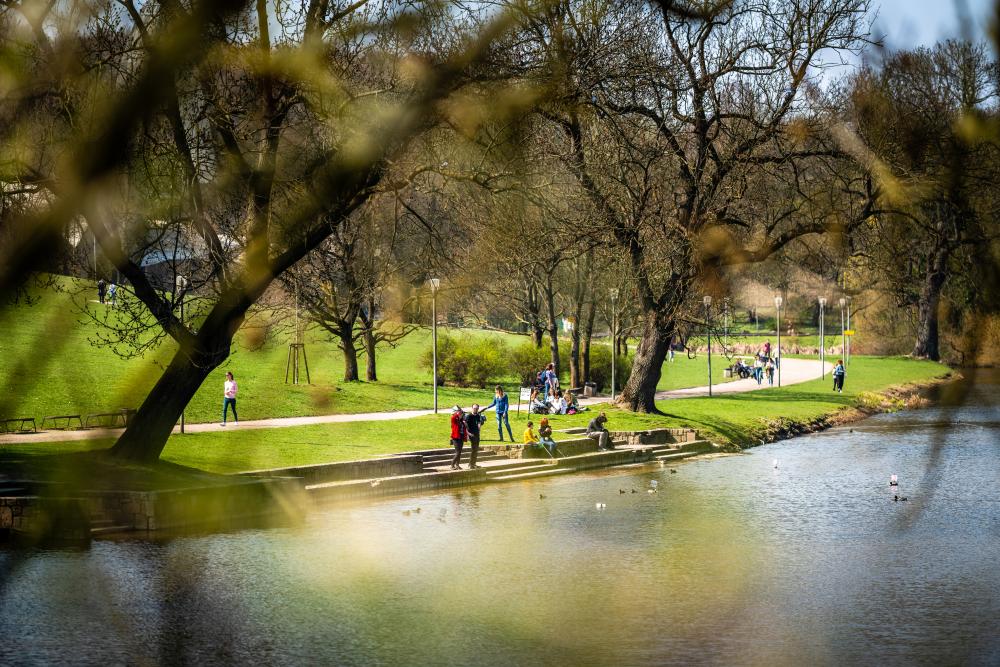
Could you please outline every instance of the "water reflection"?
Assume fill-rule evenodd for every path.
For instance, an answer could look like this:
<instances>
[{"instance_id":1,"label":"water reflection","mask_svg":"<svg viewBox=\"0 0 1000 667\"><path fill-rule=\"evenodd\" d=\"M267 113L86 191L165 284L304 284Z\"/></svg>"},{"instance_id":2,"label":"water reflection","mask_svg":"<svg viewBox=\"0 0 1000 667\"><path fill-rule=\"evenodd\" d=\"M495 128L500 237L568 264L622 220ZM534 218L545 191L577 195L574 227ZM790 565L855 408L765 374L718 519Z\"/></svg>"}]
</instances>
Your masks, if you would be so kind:
<instances>
[{"instance_id":1,"label":"water reflection","mask_svg":"<svg viewBox=\"0 0 1000 667\"><path fill-rule=\"evenodd\" d=\"M0 662L15 664L87 663L450 664L757 664L944 663L998 664L1000 656L996 619L1000 610L1000 472L1000 417L995 383L978 385L968 405L877 417L860 424L754 450L750 454L665 468L647 466L520 484L463 490L318 511L301 527L174 539L166 542L99 542L86 552L0 553L0 633L5 643ZM896 473L906 503L892 502L888 479ZM962 426L945 432L939 426L956 419ZM657 494L644 492L656 480Z\"/></svg>"}]
</instances>

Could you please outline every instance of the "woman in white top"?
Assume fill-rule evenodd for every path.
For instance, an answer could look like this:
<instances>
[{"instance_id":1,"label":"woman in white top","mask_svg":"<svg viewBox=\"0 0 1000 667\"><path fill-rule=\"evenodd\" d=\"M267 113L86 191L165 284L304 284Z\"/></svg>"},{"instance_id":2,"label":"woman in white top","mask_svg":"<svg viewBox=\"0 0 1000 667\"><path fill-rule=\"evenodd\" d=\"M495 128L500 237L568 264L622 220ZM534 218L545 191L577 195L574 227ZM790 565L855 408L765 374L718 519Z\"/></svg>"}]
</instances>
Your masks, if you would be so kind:
<instances>
[{"instance_id":1,"label":"woman in white top","mask_svg":"<svg viewBox=\"0 0 1000 667\"><path fill-rule=\"evenodd\" d=\"M238 424L238 417L236 407L236 398L238 390L238 386L231 372L227 372L224 384L224 397L222 426L226 426L228 408L231 406L235 423Z\"/></svg>"}]
</instances>

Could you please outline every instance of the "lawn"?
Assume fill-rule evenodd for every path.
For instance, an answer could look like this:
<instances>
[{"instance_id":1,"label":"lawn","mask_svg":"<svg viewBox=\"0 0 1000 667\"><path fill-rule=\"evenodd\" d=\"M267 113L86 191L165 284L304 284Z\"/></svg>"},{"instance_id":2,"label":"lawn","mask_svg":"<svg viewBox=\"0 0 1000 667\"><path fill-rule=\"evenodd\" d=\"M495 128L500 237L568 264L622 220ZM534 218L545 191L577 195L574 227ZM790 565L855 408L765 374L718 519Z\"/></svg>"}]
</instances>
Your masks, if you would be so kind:
<instances>
[{"instance_id":1,"label":"lawn","mask_svg":"<svg viewBox=\"0 0 1000 667\"><path fill-rule=\"evenodd\" d=\"M163 371L176 347L169 341L140 358L122 359L107 347L94 344L99 330L82 315L70 294L74 281L59 279L66 291L36 292L37 303L0 309L0 398L0 414L36 416L104 412L138 405ZM318 333L307 335L307 350L312 385L284 384L288 337L269 340L261 347L251 345L257 330L240 331L230 359L213 373L189 404L186 416L191 423L219 420L224 373L232 370L240 386L239 409L242 420L265 418L430 408L432 404L431 372L418 363L432 343L429 330L421 329L408 336L395 348L382 349L378 356L379 383L343 382L343 356L337 345ZM680 354L674 364L665 364L660 389L671 389L705 384L705 357L693 361ZM445 386L439 389L439 405L488 400L491 391ZM464 329L457 335L500 336L511 346L523 344L528 336ZM722 356L713 369L717 381L722 382ZM510 390L518 384L515 378L502 378ZM103 312L103 306L91 302L90 307Z\"/></svg>"},{"instance_id":2,"label":"lawn","mask_svg":"<svg viewBox=\"0 0 1000 667\"><path fill-rule=\"evenodd\" d=\"M231 472L354 459L401 451L448 446L448 413L390 422L359 422L272 429L217 432L171 436L163 456L166 461L213 472ZM948 368L937 363L899 358L855 357L852 361L843 395L830 391L830 380L816 380L792 386L710 398L689 398L659 402L665 416L639 415L608 408L611 430L633 430L673 426L693 427L716 442L745 440L747 434L761 427L765 421L779 418L810 420L854 405L860 392L881 390L894 385L927 380L948 373ZM106 448L108 441L5 445L6 454L16 456ZM596 411L576 415L551 417L555 429L585 425ZM495 421L491 412L484 428L484 444L497 443ZM512 414L511 427L519 440L529 416Z\"/></svg>"}]
</instances>

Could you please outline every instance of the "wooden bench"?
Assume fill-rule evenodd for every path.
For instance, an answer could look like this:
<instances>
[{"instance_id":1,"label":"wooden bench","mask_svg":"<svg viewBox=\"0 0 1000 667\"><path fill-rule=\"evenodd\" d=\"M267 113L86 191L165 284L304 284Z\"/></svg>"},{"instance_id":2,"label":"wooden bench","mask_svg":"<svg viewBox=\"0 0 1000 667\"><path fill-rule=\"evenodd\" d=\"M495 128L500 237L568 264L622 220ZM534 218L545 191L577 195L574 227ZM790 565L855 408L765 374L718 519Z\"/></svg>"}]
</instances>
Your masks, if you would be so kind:
<instances>
[{"instance_id":1,"label":"wooden bench","mask_svg":"<svg viewBox=\"0 0 1000 667\"><path fill-rule=\"evenodd\" d=\"M55 430L70 430L71 424L75 419L80 429L84 428L81 415L53 415L43 417L41 425L42 430L46 430L46 426L47 422L53 422L48 428ZM60 422L65 422L61 426Z\"/></svg>"},{"instance_id":2,"label":"wooden bench","mask_svg":"<svg viewBox=\"0 0 1000 667\"><path fill-rule=\"evenodd\" d=\"M19 432L27 432L29 431L37 433L36 423L34 417L21 417L17 418L7 418L0 420L0 426L2 426L4 433ZM17 424L17 428L12 428L14 424ZM30 429L26 426L30 424Z\"/></svg>"},{"instance_id":3,"label":"wooden bench","mask_svg":"<svg viewBox=\"0 0 1000 667\"><path fill-rule=\"evenodd\" d=\"M126 427L126 418L125 411L116 411L118 412L98 413L88 414L84 420L84 428L93 428L99 426L106 428L113 428L117 426Z\"/></svg>"}]
</instances>

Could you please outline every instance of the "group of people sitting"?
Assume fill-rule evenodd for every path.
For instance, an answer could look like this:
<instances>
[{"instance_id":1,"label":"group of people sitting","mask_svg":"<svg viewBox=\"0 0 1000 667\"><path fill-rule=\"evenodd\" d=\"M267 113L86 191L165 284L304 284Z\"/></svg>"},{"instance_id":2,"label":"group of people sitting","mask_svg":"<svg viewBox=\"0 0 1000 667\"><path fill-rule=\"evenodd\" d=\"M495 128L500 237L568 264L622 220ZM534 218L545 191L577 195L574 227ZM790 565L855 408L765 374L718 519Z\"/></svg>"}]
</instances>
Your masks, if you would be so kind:
<instances>
[{"instance_id":1,"label":"group of people sitting","mask_svg":"<svg viewBox=\"0 0 1000 667\"><path fill-rule=\"evenodd\" d=\"M755 357L752 365L746 364L739 357L731 368L734 374L742 379L753 378L759 386L765 377L769 384L773 384L775 372L778 365L778 358L766 356L762 353L758 353Z\"/></svg>"},{"instance_id":2,"label":"group of people sitting","mask_svg":"<svg viewBox=\"0 0 1000 667\"><path fill-rule=\"evenodd\" d=\"M556 454L556 443L552 436L553 430L547 417L542 417L539 424L538 434L534 430L534 423L528 420L523 437L523 444L527 446L543 446L553 458ZM608 420L606 414L602 412L588 423L586 436L596 441L600 450L606 450L613 449L610 433L604 425Z\"/></svg>"},{"instance_id":3,"label":"group of people sitting","mask_svg":"<svg viewBox=\"0 0 1000 667\"><path fill-rule=\"evenodd\" d=\"M575 414L587 409L581 406L576 396L569 389L561 394L547 394L538 388L534 388L529 402L529 413L538 414Z\"/></svg>"}]
</instances>

